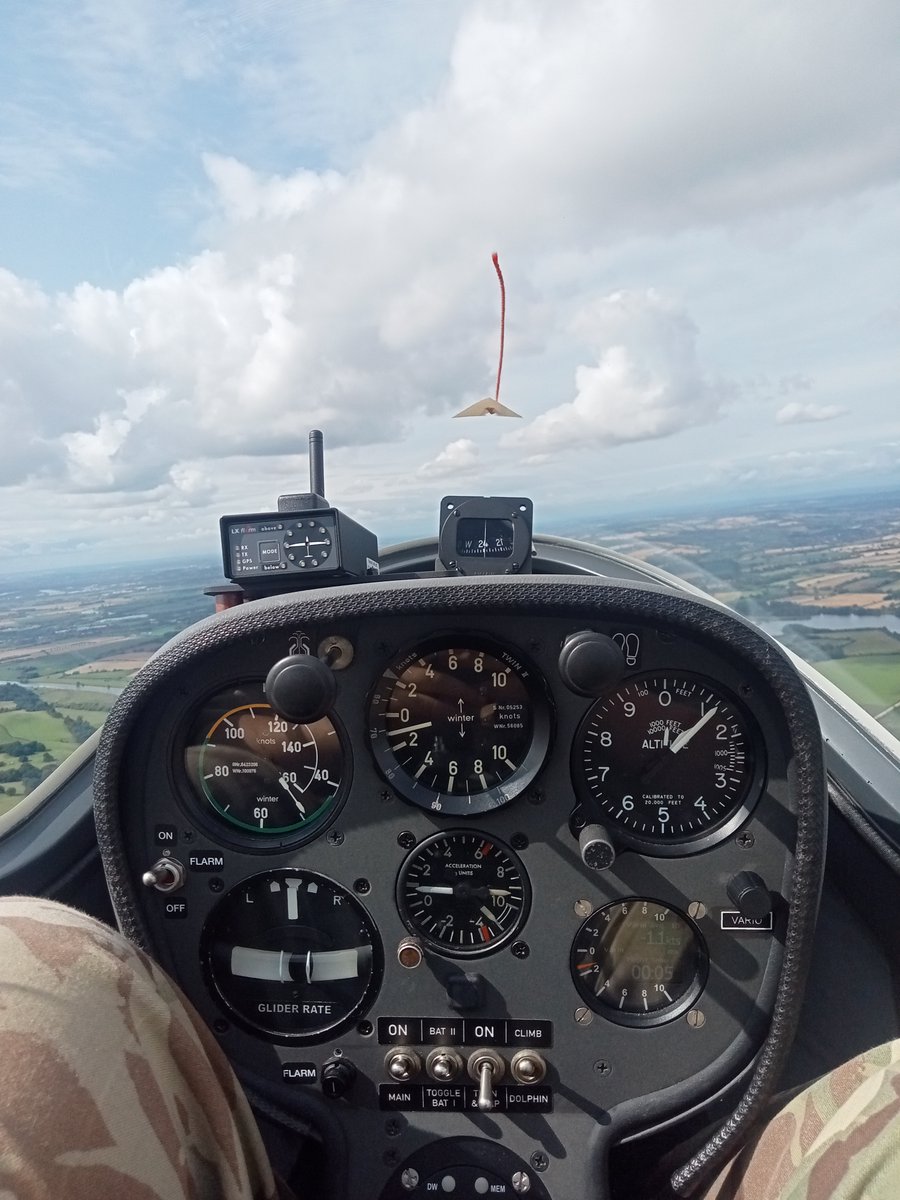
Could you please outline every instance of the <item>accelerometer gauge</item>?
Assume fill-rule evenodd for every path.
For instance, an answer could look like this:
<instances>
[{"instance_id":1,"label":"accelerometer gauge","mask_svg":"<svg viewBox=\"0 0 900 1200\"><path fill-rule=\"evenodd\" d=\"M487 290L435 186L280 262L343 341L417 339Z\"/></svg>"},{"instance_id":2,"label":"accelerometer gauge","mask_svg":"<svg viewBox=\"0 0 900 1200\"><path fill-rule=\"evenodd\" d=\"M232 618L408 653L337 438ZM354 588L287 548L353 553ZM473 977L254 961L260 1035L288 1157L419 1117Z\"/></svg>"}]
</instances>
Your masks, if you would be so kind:
<instances>
[{"instance_id":1,"label":"accelerometer gauge","mask_svg":"<svg viewBox=\"0 0 900 1200\"><path fill-rule=\"evenodd\" d=\"M379 935L369 915L354 895L324 876L306 870L288 869L259 874L244 881L217 903L205 925L201 940L201 954L208 981L233 1018L254 1030L278 1041L313 1042L337 1032L369 1007L379 986L384 964Z\"/></svg>"},{"instance_id":2,"label":"accelerometer gauge","mask_svg":"<svg viewBox=\"0 0 900 1200\"><path fill-rule=\"evenodd\" d=\"M547 698L536 672L501 647L464 638L449 636L428 641L389 665L380 678L370 702L370 737L375 758L385 778L403 797L424 809L455 815L475 815L502 806L521 793L541 768L549 742L550 720Z\"/></svg>"},{"instance_id":3,"label":"accelerometer gauge","mask_svg":"<svg viewBox=\"0 0 900 1200\"><path fill-rule=\"evenodd\" d=\"M222 824L261 836L312 833L333 813L339 798L344 770L344 754L337 728L328 717L309 724L298 724L283 720L267 703L250 699L252 692L261 693L261 687L232 688L211 698L200 713L184 751L185 767L195 793L206 803L208 812Z\"/></svg>"},{"instance_id":4,"label":"accelerometer gauge","mask_svg":"<svg viewBox=\"0 0 900 1200\"><path fill-rule=\"evenodd\" d=\"M577 932L570 956L570 969L578 994L593 1009L615 1023L631 1026L651 1026L676 1018L693 1004L705 985L709 961L701 936L691 921L676 910L651 900L633 897L595 910Z\"/></svg>"},{"instance_id":5,"label":"accelerometer gauge","mask_svg":"<svg viewBox=\"0 0 900 1200\"><path fill-rule=\"evenodd\" d=\"M409 929L434 949L453 956L474 956L488 954L506 944L521 928L526 918L530 902L530 887L525 869L515 854L495 838L473 831L454 830L431 836L414 849L400 871L397 883L397 903L402 918Z\"/></svg>"},{"instance_id":6,"label":"accelerometer gauge","mask_svg":"<svg viewBox=\"0 0 900 1200\"><path fill-rule=\"evenodd\" d=\"M726 836L741 824L758 798L763 784L764 766L761 742L749 715L725 689L703 677L683 672L657 672L633 676L612 688L591 706L572 745L572 779L589 819L601 820L624 844L665 855L703 848Z\"/></svg>"}]
</instances>

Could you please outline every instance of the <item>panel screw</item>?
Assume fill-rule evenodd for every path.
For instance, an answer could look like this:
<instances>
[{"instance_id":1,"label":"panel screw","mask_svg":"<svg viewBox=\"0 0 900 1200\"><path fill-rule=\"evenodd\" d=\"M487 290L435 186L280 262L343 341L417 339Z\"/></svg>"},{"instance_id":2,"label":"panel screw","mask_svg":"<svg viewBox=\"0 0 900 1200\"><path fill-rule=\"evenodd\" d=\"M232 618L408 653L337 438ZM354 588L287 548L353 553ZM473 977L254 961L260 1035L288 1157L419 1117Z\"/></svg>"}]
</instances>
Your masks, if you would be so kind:
<instances>
[{"instance_id":1,"label":"panel screw","mask_svg":"<svg viewBox=\"0 0 900 1200\"><path fill-rule=\"evenodd\" d=\"M689 904L687 911L689 916L695 920L699 920L706 916L707 910L706 905L699 901L694 901Z\"/></svg>"},{"instance_id":2,"label":"panel screw","mask_svg":"<svg viewBox=\"0 0 900 1200\"><path fill-rule=\"evenodd\" d=\"M521 851L526 849L529 843L526 835L522 833L517 833L512 836L510 844L514 850Z\"/></svg>"},{"instance_id":3,"label":"panel screw","mask_svg":"<svg viewBox=\"0 0 900 1200\"><path fill-rule=\"evenodd\" d=\"M185 842L193 842L195 835L192 830L185 830L182 834L182 840Z\"/></svg>"},{"instance_id":4,"label":"panel screw","mask_svg":"<svg viewBox=\"0 0 900 1200\"><path fill-rule=\"evenodd\" d=\"M531 1187L530 1179L526 1172L518 1171L513 1174L512 1179L512 1187L514 1192L518 1194L524 1194L530 1191Z\"/></svg>"},{"instance_id":5,"label":"panel screw","mask_svg":"<svg viewBox=\"0 0 900 1200\"><path fill-rule=\"evenodd\" d=\"M544 1152L536 1151L531 1155L530 1164L536 1171L542 1172L546 1171L549 1165L549 1158Z\"/></svg>"},{"instance_id":6,"label":"panel screw","mask_svg":"<svg viewBox=\"0 0 900 1200\"><path fill-rule=\"evenodd\" d=\"M224 884L222 879L218 877L214 877L209 880L209 891L216 893L222 892L224 888Z\"/></svg>"},{"instance_id":7,"label":"panel screw","mask_svg":"<svg viewBox=\"0 0 900 1200\"><path fill-rule=\"evenodd\" d=\"M701 1028L705 1025L706 1019L705 1015L701 1010L693 1009L687 1013L686 1018L687 1024L692 1028Z\"/></svg>"},{"instance_id":8,"label":"panel screw","mask_svg":"<svg viewBox=\"0 0 900 1200\"><path fill-rule=\"evenodd\" d=\"M518 959L526 959L530 953L530 947L525 941L517 941L511 946L512 955Z\"/></svg>"},{"instance_id":9,"label":"panel screw","mask_svg":"<svg viewBox=\"0 0 900 1200\"><path fill-rule=\"evenodd\" d=\"M223 1034L228 1032L229 1026L228 1022L222 1018L218 1018L214 1020L213 1025L214 1031L219 1034Z\"/></svg>"},{"instance_id":10,"label":"panel screw","mask_svg":"<svg viewBox=\"0 0 900 1200\"><path fill-rule=\"evenodd\" d=\"M580 1025L588 1025L592 1023L593 1019L593 1013L588 1007L580 1006L575 1010L574 1015L575 1022Z\"/></svg>"},{"instance_id":11,"label":"panel screw","mask_svg":"<svg viewBox=\"0 0 900 1200\"><path fill-rule=\"evenodd\" d=\"M357 894L366 895L370 891L371 885L367 879L361 877L355 880L353 884L353 887Z\"/></svg>"},{"instance_id":12,"label":"panel screw","mask_svg":"<svg viewBox=\"0 0 900 1200\"><path fill-rule=\"evenodd\" d=\"M594 1069L600 1076L607 1076L611 1074L612 1068L609 1062L605 1060L599 1060L594 1063Z\"/></svg>"},{"instance_id":13,"label":"panel screw","mask_svg":"<svg viewBox=\"0 0 900 1200\"><path fill-rule=\"evenodd\" d=\"M357 1031L360 1035L365 1037L370 1036L373 1032L373 1026L371 1021L363 1020L358 1023L357 1027Z\"/></svg>"},{"instance_id":14,"label":"panel screw","mask_svg":"<svg viewBox=\"0 0 900 1200\"><path fill-rule=\"evenodd\" d=\"M383 1157L383 1161L386 1166L391 1167L395 1167L398 1163L400 1158L399 1151L392 1149L385 1151Z\"/></svg>"},{"instance_id":15,"label":"panel screw","mask_svg":"<svg viewBox=\"0 0 900 1200\"><path fill-rule=\"evenodd\" d=\"M527 798L528 802L533 805L539 805L543 803L546 797L544 792L539 789L534 789L528 793Z\"/></svg>"},{"instance_id":16,"label":"panel screw","mask_svg":"<svg viewBox=\"0 0 900 1200\"><path fill-rule=\"evenodd\" d=\"M336 846L343 844L345 835L340 830L331 830L326 834L326 839L329 844Z\"/></svg>"},{"instance_id":17,"label":"panel screw","mask_svg":"<svg viewBox=\"0 0 900 1200\"><path fill-rule=\"evenodd\" d=\"M402 1128L401 1122L397 1119L389 1119L385 1124L385 1132L388 1137L395 1138L400 1135Z\"/></svg>"},{"instance_id":18,"label":"panel screw","mask_svg":"<svg viewBox=\"0 0 900 1200\"><path fill-rule=\"evenodd\" d=\"M401 1185L405 1190L412 1191L418 1185L419 1179L418 1173L415 1169L407 1168L402 1173L400 1179Z\"/></svg>"},{"instance_id":19,"label":"panel screw","mask_svg":"<svg viewBox=\"0 0 900 1200\"><path fill-rule=\"evenodd\" d=\"M581 899L575 902L574 909L575 915L583 919L589 917L593 911L593 907L590 901L586 899Z\"/></svg>"},{"instance_id":20,"label":"panel screw","mask_svg":"<svg viewBox=\"0 0 900 1200\"><path fill-rule=\"evenodd\" d=\"M388 803L391 798L391 794L387 790L383 790L379 792L379 800L383 803Z\"/></svg>"},{"instance_id":21,"label":"panel screw","mask_svg":"<svg viewBox=\"0 0 900 1200\"><path fill-rule=\"evenodd\" d=\"M398 845L403 849L409 850L413 848L416 843L415 835L410 831L402 831L397 838Z\"/></svg>"},{"instance_id":22,"label":"panel screw","mask_svg":"<svg viewBox=\"0 0 900 1200\"><path fill-rule=\"evenodd\" d=\"M736 842L739 847L746 849L752 848L755 843L755 836L749 831L743 831L736 837Z\"/></svg>"}]
</instances>

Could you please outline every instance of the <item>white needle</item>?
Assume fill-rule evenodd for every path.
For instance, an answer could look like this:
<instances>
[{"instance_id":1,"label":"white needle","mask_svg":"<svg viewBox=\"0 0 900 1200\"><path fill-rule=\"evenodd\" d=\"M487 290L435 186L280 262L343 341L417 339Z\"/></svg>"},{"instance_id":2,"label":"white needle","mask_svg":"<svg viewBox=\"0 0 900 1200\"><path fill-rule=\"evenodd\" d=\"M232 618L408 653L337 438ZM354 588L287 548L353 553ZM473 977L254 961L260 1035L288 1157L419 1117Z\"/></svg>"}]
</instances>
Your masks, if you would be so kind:
<instances>
[{"instance_id":1,"label":"white needle","mask_svg":"<svg viewBox=\"0 0 900 1200\"><path fill-rule=\"evenodd\" d=\"M417 886L415 890L420 893L450 895L454 895L454 888L447 886Z\"/></svg>"},{"instance_id":2,"label":"white needle","mask_svg":"<svg viewBox=\"0 0 900 1200\"><path fill-rule=\"evenodd\" d=\"M290 782L279 776L279 782L297 807L301 814L305 815L306 812L305 808L292 792Z\"/></svg>"},{"instance_id":3,"label":"white needle","mask_svg":"<svg viewBox=\"0 0 900 1200\"><path fill-rule=\"evenodd\" d=\"M393 737L400 734L418 731L432 726L432 721L427 721L422 723L400 728L391 729L387 731L387 736Z\"/></svg>"},{"instance_id":4,"label":"white needle","mask_svg":"<svg viewBox=\"0 0 900 1200\"><path fill-rule=\"evenodd\" d=\"M670 745L669 748L673 753L677 753L688 744L696 734L718 711L718 706L715 706L709 710L690 728L681 732Z\"/></svg>"}]
</instances>

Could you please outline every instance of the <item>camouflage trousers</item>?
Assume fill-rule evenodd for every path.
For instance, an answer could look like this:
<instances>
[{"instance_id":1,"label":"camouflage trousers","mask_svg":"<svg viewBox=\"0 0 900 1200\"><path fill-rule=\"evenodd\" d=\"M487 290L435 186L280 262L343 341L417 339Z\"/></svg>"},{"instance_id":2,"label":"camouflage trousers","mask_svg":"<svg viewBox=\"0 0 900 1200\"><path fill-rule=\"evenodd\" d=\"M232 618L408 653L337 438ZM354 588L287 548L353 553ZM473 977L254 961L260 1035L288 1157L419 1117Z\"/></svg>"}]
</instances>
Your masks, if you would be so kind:
<instances>
[{"instance_id":1,"label":"camouflage trousers","mask_svg":"<svg viewBox=\"0 0 900 1200\"><path fill-rule=\"evenodd\" d=\"M163 971L116 933L83 914L44 900L0 897L0 1200L274 1200L279 1194L252 1112L224 1055L196 1013ZM900 1041L855 1057L793 1099L720 1174L704 1200L898 1200L900 1196Z\"/></svg>"},{"instance_id":2,"label":"camouflage trousers","mask_svg":"<svg viewBox=\"0 0 900 1200\"><path fill-rule=\"evenodd\" d=\"M118 934L83 914L45 900L0 898L0 1200L273 1200L279 1194L251 1109L223 1053L196 1013L160 968Z\"/></svg>"},{"instance_id":3,"label":"camouflage trousers","mask_svg":"<svg viewBox=\"0 0 900 1200\"><path fill-rule=\"evenodd\" d=\"M900 1200L900 1041L894 1041L857 1056L812 1084L781 1109L719 1175L704 1200Z\"/></svg>"}]
</instances>

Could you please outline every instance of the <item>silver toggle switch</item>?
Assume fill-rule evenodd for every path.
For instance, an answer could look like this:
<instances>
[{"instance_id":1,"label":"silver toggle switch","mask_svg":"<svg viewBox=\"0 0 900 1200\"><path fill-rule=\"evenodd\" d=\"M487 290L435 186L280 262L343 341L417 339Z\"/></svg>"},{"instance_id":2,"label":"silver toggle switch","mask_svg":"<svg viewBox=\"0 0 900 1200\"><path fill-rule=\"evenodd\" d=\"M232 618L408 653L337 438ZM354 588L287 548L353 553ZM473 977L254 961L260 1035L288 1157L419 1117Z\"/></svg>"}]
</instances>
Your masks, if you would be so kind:
<instances>
[{"instance_id":1,"label":"silver toggle switch","mask_svg":"<svg viewBox=\"0 0 900 1200\"><path fill-rule=\"evenodd\" d=\"M142 874L142 882L145 887L152 888L164 893L169 893L182 887L185 881L185 868L178 860L170 858L161 858Z\"/></svg>"}]
</instances>

